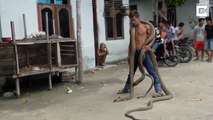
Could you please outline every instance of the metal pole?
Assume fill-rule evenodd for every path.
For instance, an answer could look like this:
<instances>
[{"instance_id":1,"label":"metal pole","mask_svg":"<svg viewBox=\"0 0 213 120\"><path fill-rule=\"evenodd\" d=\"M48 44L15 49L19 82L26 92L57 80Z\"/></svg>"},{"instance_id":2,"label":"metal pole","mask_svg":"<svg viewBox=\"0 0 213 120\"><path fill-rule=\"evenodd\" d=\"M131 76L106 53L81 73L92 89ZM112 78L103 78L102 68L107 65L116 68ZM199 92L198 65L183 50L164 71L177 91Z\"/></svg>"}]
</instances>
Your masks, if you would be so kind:
<instances>
[{"instance_id":1,"label":"metal pole","mask_svg":"<svg viewBox=\"0 0 213 120\"><path fill-rule=\"evenodd\" d=\"M55 28L55 19L53 19L53 34L54 36L56 32L54 31L56 31Z\"/></svg>"},{"instance_id":2,"label":"metal pole","mask_svg":"<svg viewBox=\"0 0 213 120\"><path fill-rule=\"evenodd\" d=\"M50 72L48 77L49 81L49 90L52 90L52 77Z\"/></svg>"},{"instance_id":3,"label":"metal pole","mask_svg":"<svg viewBox=\"0 0 213 120\"><path fill-rule=\"evenodd\" d=\"M46 32L48 44L47 45L47 56L49 68L50 70L48 79L49 81L49 90L53 89L52 88L52 79L51 75L52 69L52 60L51 49L51 45L49 37L49 23L48 14L46 11L45 15L46 19Z\"/></svg>"},{"instance_id":4,"label":"metal pole","mask_svg":"<svg viewBox=\"0 0 213 120\"><path fill-rule=\"evenodd\" d=\"M16 88L17 96L20 97L20 85L18 76L17 75L16 82Z\"/></svg>"},{"instance_id":5,"label":"metal pole","mask_svg":"<svg viewBox=\"0 0 213 120\"><path fill-rule=\"evenodd\" d=\"M11 26L11 29L12 39L14 43L16 42L15 39L15 33L14 22L12 21L10 22Z\"/></svg>"},{"instance_id":6,"label":"metal pole","mask_svg":"<svg viewBox=\"0 0 213 120\"><path fill-rule=\"evenodd\" d=\"M1 20L1 15L0 17L0 42L2 42L2 33Z\"/></svg>"},{"instance_id":7,"label":"metal pole","mask_svg":"<svg viewBox=\"0 0 213 120\"><path fill-rule=\"evenodd\" d=\"M24 13L23 15L23 19L24 31L25 38L27 38L27 33L26 22L26 18Z\"/></svg>"},{"instance_id":8,"label":"metal pole","mask_svg":"<svg viewBox=\"0 0 213 120\"><path fill-rule=\"evenodd\" d=\"M14 45L15 58L16 64L16 76L17 74L16 83L16 89L18 97L20 97L20 85L18 75L20 74L19 65L18 53L15 37L15 31L14 22L12 21L9 23L11 24L11 28L12 38Z\"/></svg>"},{"instance_id":9,"label":"metal pole","mask_svg":"<svg viewBox=\"0 0 213 120\"><path fill-rule=\"evenodd\" d=\"M48 22L49 24L48 20L49 22L48 17L48 12L45 13L46 23L46 36L48 41L49 39L49 25Z\"/></svg>"},{"instance_id":10,"label":"metal pole","mask_svg":"<svg viewBox=\"0 0 213 120\"><path fill-rule=\"evenodd\" d=\"M77 83L82 83L83 79L83 64L82 49L82 45L81 30L81 6L80 8L81 4L81 0L77 0L76 2L76 6L77 10L76 9L77 13L77 36L78 54L79 62L78 60L79 65L78 74L78 79Z\"/></svg>"}]
</instances>

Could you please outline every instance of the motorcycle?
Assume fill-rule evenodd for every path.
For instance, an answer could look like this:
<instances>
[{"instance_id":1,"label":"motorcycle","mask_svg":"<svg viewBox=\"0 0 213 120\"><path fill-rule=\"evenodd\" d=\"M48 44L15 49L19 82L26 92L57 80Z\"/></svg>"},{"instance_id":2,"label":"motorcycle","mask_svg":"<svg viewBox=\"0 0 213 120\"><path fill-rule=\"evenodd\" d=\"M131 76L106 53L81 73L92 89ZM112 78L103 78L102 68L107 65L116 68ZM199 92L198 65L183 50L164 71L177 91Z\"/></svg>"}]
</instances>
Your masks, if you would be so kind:
<instances>
[{"instance_id":1,"label":"motorcycle","mask_svg":"<svg viewBox=\"0 0 213 120\"><path fill-rule=\"evenodd\" d=\"M181 62L179 63L186 63L190 62L193 57L193 55L195 52L194 53L194 48L193 48L191 43L188 39L188 37L187 37L182 40L177 41L176 45L178 46L177 52L179 61Z\"/></svg>"},{"instance_id":2,"label":"motorcycle","mask_svg":"<svg viewBox=\"0 0 213 120\"><path fill-rule=\"evenodd\" d=\"M161 40L156 40L154 44L158 44L158 46L154 52L155 56L156 54L156 59L159 63L161 60L161 62L166 64L167 66L172 67L176 66L177 65L179 61L177 56L174 55L171 43L167 43L167 49L166 47L167 51L166 56L164 56L164 50L162 40L160 39ZM175 47L176 51L178 49L176 45Z\"/></svg>"}]
</instances>

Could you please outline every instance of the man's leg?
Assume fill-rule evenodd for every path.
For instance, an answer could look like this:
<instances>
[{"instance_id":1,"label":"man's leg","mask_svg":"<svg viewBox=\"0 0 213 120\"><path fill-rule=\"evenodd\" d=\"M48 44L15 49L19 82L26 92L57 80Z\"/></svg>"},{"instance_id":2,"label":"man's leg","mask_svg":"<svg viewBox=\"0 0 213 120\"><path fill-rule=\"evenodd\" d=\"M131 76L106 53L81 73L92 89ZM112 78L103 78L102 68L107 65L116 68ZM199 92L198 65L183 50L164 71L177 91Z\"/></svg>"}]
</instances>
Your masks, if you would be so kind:
<instances>
[{"instance_id":1,"label":"man's leg","mask_svg":"<svg viewBox=\"0 0 213 120\"><path fill-rule=\"evenodd\" d=\"M167 48L166 50L167 46L167 42L165 40L163 44L164 52L164 57L166 57L167 53Z\"/></svg>"},{"instance_id":2,"label":"man's leg","mask_svg":"<svg viewBox=\"0 0 213 120\"><path fill-rule=\"evenodd\" d=\"M198 57L193 60L195 61L199 60L199 52L198 54L200 47L200 42L196 42L195 45L195 49L196 57Z\"/></svg>"},{"instance_id":3,"label":"man's leg","mask_svg":"<svg viewBox=\"0 0 213 120\"><path fill-rule=\"evenodd\" d=\"M213 39L211 39L209 40L210 48L210 62L212 62L213 56Z\"/></svg>"},{"instance_id":4,"label":"man's leg","mask_svg":"<svg viewBox=\"0 0 213 120\"><path fill-rule=\"evenodd\" d=\"M204 58L204 42L201 42L201 61L204 61L203 56Z\"/></svg>"},{"instance_id":5,"label":"man's leg","mask_svg":"<svg viewBox=\"0 0 213 120\"><path fill-rule=\"evenodd\" d=\"M152 76L154 80L154 84L155 92L158 93L162 93L161 83L160 82L159 77L153 66L152 62L151 61L150 55L147 53L146 53L144 62L143 63L143 64L145 67L148 73Z\"/></svg>"},{"instance_id":6,"label":"man's leg","mask_svg":"<svg viewBox=\"0 0 213 120\"><path fill-rule=\"evenodd\" d=\"M201 49L201 61L204 61L203 56L204 58L204 49Z\"/></svg>"},{"instance_id":7,"label":"man's leg","mask_svg":"<svg viewBox=\"0 0 213 120\"><path fill-rule=\"evenodd\" d=\"M101 56L101 66L104 66L105 62L105 61L107 54L105 54Z\"/></svg>"},{"instance_id":8,"label":"man's leg","mask_svg":"<svg viewBox=\"0 0 213 120\"><path fill-rule=\"evenodd\" d=\"M175 56L176 56L176 52L175 45L173 40L171 40L172 47L174 55Z\"/></svg>"},{"instance_id":9,"label":"man's leg","mask_svg":"<svg viewBox=\"0 0 213 120\"><path fill-rule=\"evenodd\" d=\"M130 86L131 88L130 79L130 74L128 74L128 77L124 87L122 90L118 91L118 94L121 94L130 92ZM136 50L134 60L134 75L138 67L138 62L140 53L141 52Z\"/></svg>"},{"instance_id":10,"label":"man's leg","mask_svg":"<svg viewBox=\"0 0 213 120\"><path fill-rule=\"evenodd\" d=\"M208 59L205 61L209 61L209 55L210 57L209 51L209 47L208 40L205 41L205 45L204 48L205 46L205 51L208 56Z\"/></svg>"}]
</instances>

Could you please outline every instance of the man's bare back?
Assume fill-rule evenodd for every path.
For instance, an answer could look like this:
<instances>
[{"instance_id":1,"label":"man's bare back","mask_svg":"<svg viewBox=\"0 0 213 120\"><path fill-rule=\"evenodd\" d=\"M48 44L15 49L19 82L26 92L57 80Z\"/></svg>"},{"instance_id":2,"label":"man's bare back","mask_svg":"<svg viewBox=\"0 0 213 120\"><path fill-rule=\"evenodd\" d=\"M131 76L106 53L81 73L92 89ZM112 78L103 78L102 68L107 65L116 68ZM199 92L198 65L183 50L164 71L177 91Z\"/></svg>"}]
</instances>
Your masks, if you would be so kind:
<instances>
[{"instance_id":1,"label":"man's bare back","mask_svg":"<svg viewBox=\"0 0 213 120\"><path fill-rule=\"evenodd\" d=\"M143 46L146 39L147 39L149 32L149 26L141 23L139 25L135 27L135 35L136 45L136 49L138 49L138 50L142 49Z\"/></svg>"}]
</instances>

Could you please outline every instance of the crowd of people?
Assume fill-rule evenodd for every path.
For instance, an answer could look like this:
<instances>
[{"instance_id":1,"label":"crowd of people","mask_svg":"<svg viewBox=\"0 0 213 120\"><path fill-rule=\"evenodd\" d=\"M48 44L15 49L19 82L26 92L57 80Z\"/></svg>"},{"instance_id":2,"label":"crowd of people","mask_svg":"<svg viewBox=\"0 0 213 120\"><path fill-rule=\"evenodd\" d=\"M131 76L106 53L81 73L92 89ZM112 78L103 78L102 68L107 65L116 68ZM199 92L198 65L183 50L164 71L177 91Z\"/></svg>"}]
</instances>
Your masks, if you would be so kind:
<instances>
[{"instance_id":1,"label":"crowd of people","mask_svg":"<svg viewBox=\"0 0 213 120\"><path fill-rule=\"evenodd\" d=\"M206 17L205 19L203 18L199 18L198 20L198 24L199 25L195 26L194 31L194 42L196 55L196 59L194 60L199 60L200 58L199 54L198 53L200 49L201 51L201 61L205 61L204 60L203 58L205 51L208 57L207 62L212 62L213 52L213 25L212 18L210 17ZM206 25L205 23L206 20Z\"/></svg>"},{"instance_id":2,"label":"crowd of people","mask_svg":"<svg viewBox=\"0 0 213 120\"><path fill-rule=\"evenodd\" d=\"M193 31L194 31L193 43L196 55L195 61L199 60L203 61L212 62L213 54L213 21L211 17L208 17L204 18L199 18L198 20L198 24L195 26ZM162 40L164 51L164 57L168 56L167 55L167 43L171 43L174 55L175 56L176 56L175 43L175 41L183 40L184 27L184 23L182 22L179 23L177 27L174 27L169 21L163 20L159 22L159 26L156 25L152 22L155 28L156 36L155 40L154 42L153 40L152 48L154 51L156 50L160 43L155 41L160 40ZM108 51L106 45L103 43L100 44L100 48L98 51L98 65L100 66L104 66L105 61L107 54L108 56ZM204 56L205 52L208 57L205 61L204 59ZM201 55L199 55L199 51L201 51Z\"/></svg>"},{"instance_id":3,"label":"crowd of people","mask_svg":"<svg viewBox=\"0 0 213 120\"><path fill-rule=\"evenodd\" d=\"M210 62L212 62L213 52L213 24L212 19L211 17L207 17L205 18L199 18L198 20L198 24L195 26L193 31L194 31L193 43L195 50L196 56L195 61L198 60L204 61L204 53L206 53L208 57L205 61ZM159 27L158 27L155 25L154 24L156 35L156 39L154 40L158 40L161 39L163 43L164 51L164 57L166 57L167 53L167 43L171 43L173 49L174 55L176 55L175 46L175 41L183 40L184 24L183 22L180 22L177 27L175 27L168 21L164 21L164 20L159 22ZM154 49L155 51L159 44L159 42L154 42L154 44L152 45L153 51ZM199 56L199 52L201 49L201 56Z\"/></svg>"}]
</instances>

